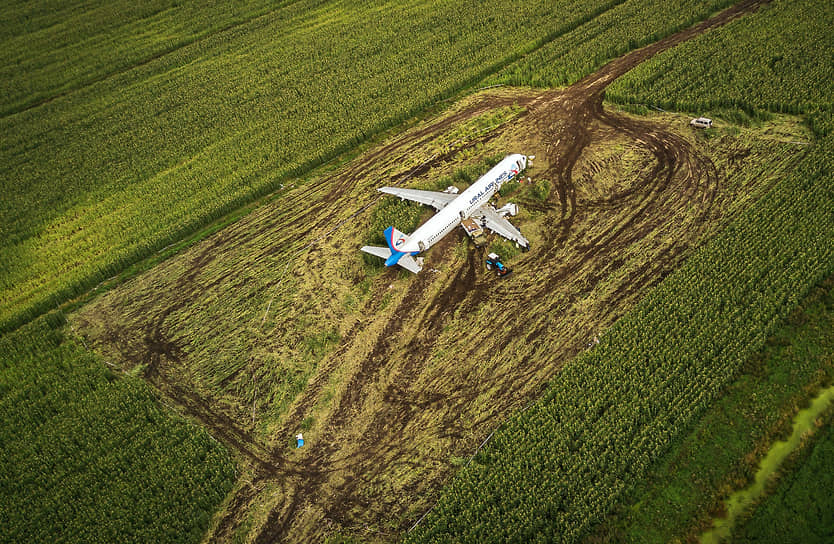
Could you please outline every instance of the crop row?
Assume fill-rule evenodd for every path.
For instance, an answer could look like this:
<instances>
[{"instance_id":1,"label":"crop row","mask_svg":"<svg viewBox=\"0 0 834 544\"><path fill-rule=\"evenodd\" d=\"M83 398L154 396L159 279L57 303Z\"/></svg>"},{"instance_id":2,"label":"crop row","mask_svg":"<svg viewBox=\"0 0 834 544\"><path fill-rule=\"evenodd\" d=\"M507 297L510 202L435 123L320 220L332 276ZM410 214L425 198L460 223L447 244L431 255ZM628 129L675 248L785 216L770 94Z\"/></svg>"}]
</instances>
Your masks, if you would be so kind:
<instances>
[{"instance_id":1,"label":"crop row","mask_svg":"<svg viewBox=\"0 0 834 544\"><path fill-rule=\"evenodd\" d=\"M69 2L48 5L44 2L29 2L6 6L0 26L0 115L8 115L36 105L164 54L225 28L253 19L277 7L263 0L232 6L222 2L208 4L193 1L153 0L140 3L119 0L112 2L91 3L80 10L77 3Z\"/></svg>"},{"instance_id":2,"label":"crop row","mask_svg":"<svg viewBox=\"0 0 834 544\"><path fill-rule=\"evenodd\" d=\"M619 497L668 449L670 443L716 398L741 366L811 286L834 270L834 137L830 97L814 87L805 94L815 97L811 122L818 140L794 171L708 243L605 334L599 346L575 359L555 378L543 399L499 430L488 447L447 487L436 507L406 542L568 542L578 540L617 503ZM739 50L765 64L770 57L755 53L770 46L753 32L743 32L745 20L695 40L692 65L712 57L707 43L723 33L729 34L717 47L727 61L713 68L743 81L745 74L732 66ZM775 4L773 10L783 10L783 16L762 23L772 12L750 17L749 25L779 26L810 9L809 2ZM793 70L800 72L830 57L830 48L816 51L806 62L796 59ZM822 24L809 24L810 42L832 25L831 16ZM755 102L755 95L748 104L763 109L772 104ZM662 68L667 60L663 54L654 63ZM793 96L788 88L781 99ZM828 80L818 83L824 90Z\"/></svg>"},{"instance_id":3,"label":"crop row","mask_svg":"<svg viewBox=\"0 0 834 544\"><path fill-rule=\"evenodd\" d=\"M233 25L228 17L223 30L208 32L209 22L191 33L182 45L153 58L85 84L66 83L74 88L47 102L0 119L0 188L5 196L0 202L0 329L7 330L98 284L131 264L265 193L278 189L295 177L495 71L563 34L591 24L618 3L609 1L532 3L516 1L462 7L451 1L361 5L303 0ZM675 12L653 18L662 29L675 28L681 19ZM109 42L89 39L88 49L73 53L100 56ZM62 65L51 64L50 75L62 81L66 75ZM598 29L604 34L617 31L614 25ZM570 43L577 46L584 36L575 34ZM42 33L54 28L44 23ZM125 37L134 26L124 26Z\"/></svg>"},{"instance_id":4,"label":"crop row","mask_svg":"<svg viewBox=\"0 0 834 544\"><path fill-rule=\"evenodd\" d=\"M834 49L834 38L829 31L834 17L834 4L810 0L800 0L793 3L777 2L761 7L755 17L746 17L730 23L728 32L712 32L689 41L642 64L612 84L606 92L606 99L619 103L641 103L679 111L695 112L733 108L748 109L755 108L784 113L805 113L829 102L834 93L834 64L831 60L831 53ZM749 45L743 49L732 45L741 39Z\"/></svg>"},{"instance_id":5,"label":"crop row","mask_svg":"<svg viewBox=\"0 0 834 544\"><path fill-rule=\"evenodd\" d=\"M713 13L733 4L733 0L710 0L706 2L644 2L637 0L617 0L607 4L584 24L566 32L561 33L541 48L490 78L488 82L544 87L566 85L577 81L612 60L627 52L654 42L665 36L705 19Z\"/></svg>"},{"instance_id":6,"label":"crop row","mask_svg":"<svg viewBox=\"0 0 834 544\"><path fill-rule=\"evenodd\" d=\"M134 541L197 542L202 538L215 509L233 484L233 466L225 449L202 430L164 413L146 384L137 378L117 377L86 350L61 332L59 316L49 314L0 339L0 467L0 492L3 498L0 514L1 542L101 542Z\"/></svg>"}]
</instances>

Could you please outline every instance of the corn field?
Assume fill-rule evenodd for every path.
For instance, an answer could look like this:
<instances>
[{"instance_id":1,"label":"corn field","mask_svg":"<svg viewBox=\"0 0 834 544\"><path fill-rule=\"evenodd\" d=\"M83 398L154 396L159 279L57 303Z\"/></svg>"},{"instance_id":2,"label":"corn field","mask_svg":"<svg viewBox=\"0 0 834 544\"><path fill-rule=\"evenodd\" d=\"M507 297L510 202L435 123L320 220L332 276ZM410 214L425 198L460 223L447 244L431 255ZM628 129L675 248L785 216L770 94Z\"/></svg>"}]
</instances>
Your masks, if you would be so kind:
<instances>
[{"instance_id":1,"label":"corn field","mask_svg":"<svg viewBox=\"0 0 834 544\"><path fill-rule=\"evenodd\" d=\"M213 4L156 0L150 2L52 6L42 2L7 6L0 28L0 190L0 407L1 541L199 542L235 477L229 454L206 433L170 415L140 379L115 374L68 334L60 314L47 312L150 255L343 154L463 90L481 84L557 85L575 81L614 57L680 29L730 4L730 0L663 2L558 0L554 2L340 2L305 0L279 3ZM660 55L610 87L609 100L690 111L735 108L807 114L817 140L796 171L715 238L602 338L601 344L566 367L540 401L508 423L452 484L407 542L575 541L610 510L623 492L726 385L741 364L810 286L832 270L834 255L834 123L832 119L831 8L827 3L804 0L762 6L759 12ZM422 208L382 204L373 227L418 220ZM312 356L339 335L328 333L307 345Z\"/></svg>"},{"instance_id":2,"label":"corn field","mask_svg":"<svg viewBox=\"0 0 834 544\"><path fill-rule=\"evenodd\" d=\"M62 331L63 317L52 312L0 338L0 453L2 504L0 508L0 542L200 542L214 511L231 488L235 472L227 451L202 430L164 412L147 384L139 379L113 375L104 364Z\"/></svg>"},{"instance_id":3,"label":"corn field","mask_svg":"<svg viewBox=\"0 0 834 544\"><path fill-rule=\"evenodd\" d=\"M562 28L539 49L489 79L490 83L547 87L572 84L612 60L630 51L649 44L707 18L711 14L735 3L731 0L712 0L705 2L683 2L665 3L643 2L639 0L616 0L600 5L582 25Z\"/></svg>"},{"instance_id":4,"label":"corn field","mask_svg":"<svg viewBox=\"0 0 834 544\"><path fill-rule=\"evenodd\" d=\"M626 317L605 334L600 345L576 359L557 376L542 399L500 429L492 441L442 494L440 501L405 542L576 542L614 507L622 493L665 453L671 442L716 398L742 365L811 287L834 271L834 145L832 127L830 28L834 13L826 3L780 2L660 55L612 86L620 100L683 107L691 100L700 107L733 105L777 111L809 111L809 122L818 139L796 169L655 289ZM762 80L779 54L787 60L781 81Z\"/></svg>"},{"instance_id":5,"label":"corn field","mask_svg":"<svg viewBox=\"0 0 834 544\"><path fill-rule=\"evenodd\" d=\"M556 2L440 2L370 3L302 1L271 6L264 2L249 3L244 9L222 3L206 9L194 2L159 1L138 7L123 1L88 9L40 9L37 4L14 7L0 30L6 75L0 106L0 186L5 197L0 202L0 330L9 330L86 291L129 266L261 196L280 189L290 179L328 161L511 64L552 42L581 48L589 33L598 38L585 46L601 50L589 56L596 60L652 39L728 2L689 0L650 17L653 27L637 25L639 38L623 36L614 22L632 2L560 0ZM594 68L591 63L570 69L574 75ZM639 17L651 16L649 7L634 7ZM536 66L548 71L552 51ZM587 52L581 49L564 57L585 59Z\"/></svg>"},{"instance_id":6,"label":"corn field","mask_svg":"<svg viewBox=\"0 0 834 544\"><path fill-rule=\"evenodd\" d=\"M834 63L832 59L834 37L829 31L834 15L834 4L811 0L802 0L793 3L777 2L761 7L756 16L742 18L730 24L732 32L719 31L707 33L646 62L612 84L607 91L606 98L614 103L642 103L676 111L701 112L726 109L761 110L780 113L807 113L830 101L834 93ZM748 47L740 48L733 45L742 39Z\"/></svg>"}]
</instances>

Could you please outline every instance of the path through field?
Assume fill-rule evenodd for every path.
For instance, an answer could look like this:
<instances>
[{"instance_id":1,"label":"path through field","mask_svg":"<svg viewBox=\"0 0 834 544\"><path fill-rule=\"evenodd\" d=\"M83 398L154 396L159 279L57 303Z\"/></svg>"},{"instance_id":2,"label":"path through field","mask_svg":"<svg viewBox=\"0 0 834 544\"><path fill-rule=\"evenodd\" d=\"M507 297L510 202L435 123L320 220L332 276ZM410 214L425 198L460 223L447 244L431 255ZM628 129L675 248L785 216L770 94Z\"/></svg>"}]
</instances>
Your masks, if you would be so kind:
<instances>
[{"instance_id":1,"label":"path through field","mask_svg":"<svg viewBox=\"0 0 834 544\"><path fill-rule=\"evenodd\" d=\"M312 542L338 531L388 541L413 524L431 504L441 486L498 424L536 398L557 371L683 261L689 250L723 222L736 196L751 188L738 186L732 195L721 189L730 174L694 147L692 141L664 124L604 110L601 99L607 85L653 55L758 7L762 1L746 0L700 24L619 58L567 89L485 93L448 114L388 140L335 173L290 192L154 270L83 308L71 321L99 350L126 368L140 367L146 378L238 454L244 468L235 492L209 539L223 541L244 533L257 542ZM546 201L522 200L520 205L533 213L523 231L533 242L533 249L513 261L514 275L502 282L483 270L483 250L468 249L457 232L432 249L425 272L404 279L397 270L372 276L369 295L354 308L349 292L365 278L356 254L377 186L401 184L446 169L479 146L494 152L524 152L536 156L530 174L553 183ZM269 430L254 425L271 400L258 397L259 381L297 328L322 328L332 321L341 330L338 338ZM432 142L451 128L492 110L514 104L525 107L523 115L453 150L435 152L430 160L411 165L410 157L425 157ZM224 361L237 361L235 369L213 381L210 356L195 347L214 340ZM308 445L297 451L287 444L309 417ZM226 313L242 308L229 325L214 318L224 307ZM603 174L615 182L600 187Z\"/></svg>"}]
</instances>

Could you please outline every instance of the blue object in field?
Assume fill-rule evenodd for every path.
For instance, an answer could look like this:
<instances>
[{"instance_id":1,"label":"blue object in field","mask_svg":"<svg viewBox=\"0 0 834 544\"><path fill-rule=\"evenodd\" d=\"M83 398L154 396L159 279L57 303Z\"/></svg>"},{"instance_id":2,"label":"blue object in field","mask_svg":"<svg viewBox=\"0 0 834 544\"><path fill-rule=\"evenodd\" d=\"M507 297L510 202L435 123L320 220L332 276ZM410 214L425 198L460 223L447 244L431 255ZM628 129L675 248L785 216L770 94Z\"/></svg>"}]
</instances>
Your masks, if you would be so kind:
<instances>
[{"instance_id":1,"label":"blue object in field","mask_svg":"<svg viewBox=\"0 0 834 544\"><path fill-rule=\"evenodd\" d=\"M296 438L297 440L297 448L302 448L300 447L304 446L304 441L303 437L301 433L299 433Z\"/></svg>"},{"instance_id":2,"label":"blue object in field","mask_svg":"<svg viewBox=\"0 0 834 544\"><path fill-rule=\"evenodd\" d=\"M501 261L499 256L494 253L490 253L487 257L486 262L486 266L488 270L494 269L499 277L505 276L510 273L510 269L507 268Z\"/></svg>"}]
</instances>

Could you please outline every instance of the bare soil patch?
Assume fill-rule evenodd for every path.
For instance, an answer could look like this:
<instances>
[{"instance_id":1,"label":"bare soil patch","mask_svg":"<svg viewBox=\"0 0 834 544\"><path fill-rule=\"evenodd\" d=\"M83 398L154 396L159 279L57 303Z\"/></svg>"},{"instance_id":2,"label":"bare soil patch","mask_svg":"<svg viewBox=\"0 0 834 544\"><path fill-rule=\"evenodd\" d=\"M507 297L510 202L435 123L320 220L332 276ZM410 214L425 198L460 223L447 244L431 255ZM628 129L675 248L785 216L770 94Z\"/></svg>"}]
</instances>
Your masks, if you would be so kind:
<instances>
[{"instance_id":1,"label":"bare soil patch","mask_svg":"<svg viewBox=\"0 0 834 544\"><path fill-rule=\"evenodd\" d=\"M720 226L742 196L763 191L772 180L735 178L762 149L742 147L735 141L703 142L677 118L637 118L602 108L603 91L609 83L652 55L762 4L747 0L705 22L614 61L571 87L557 90L492 90L462 101L445 114L390 139L339 170L308 181L203 242L84 307L71 321L102 354L126 369L134 369L237 453L243 476L209 538L223 542L239 535L258 542L316 542L335 532L358 534L370 540L390 541L420 517L458 465L502 421L537 397L560 367L600 335L644 293L679 265L692 248ZM528 175L552 183L546 200L517 197L523 211L516 222L533 242L533 249L512 259L513 276L500 282L483 268L483 251L471 248L461 233L448 236L427 255L428 269L414 277L393 269L374 274L363 264L358 249L379 187L435 178L476 157L521 151L536 156ZM427 151L433 141L460 123L511 103L526 108L518 118L438 153ZM308 445L293 450L292 437L303 427ZM628 160L613 157L611 145L629 150Z\"/></svg>"}]
</instances>

